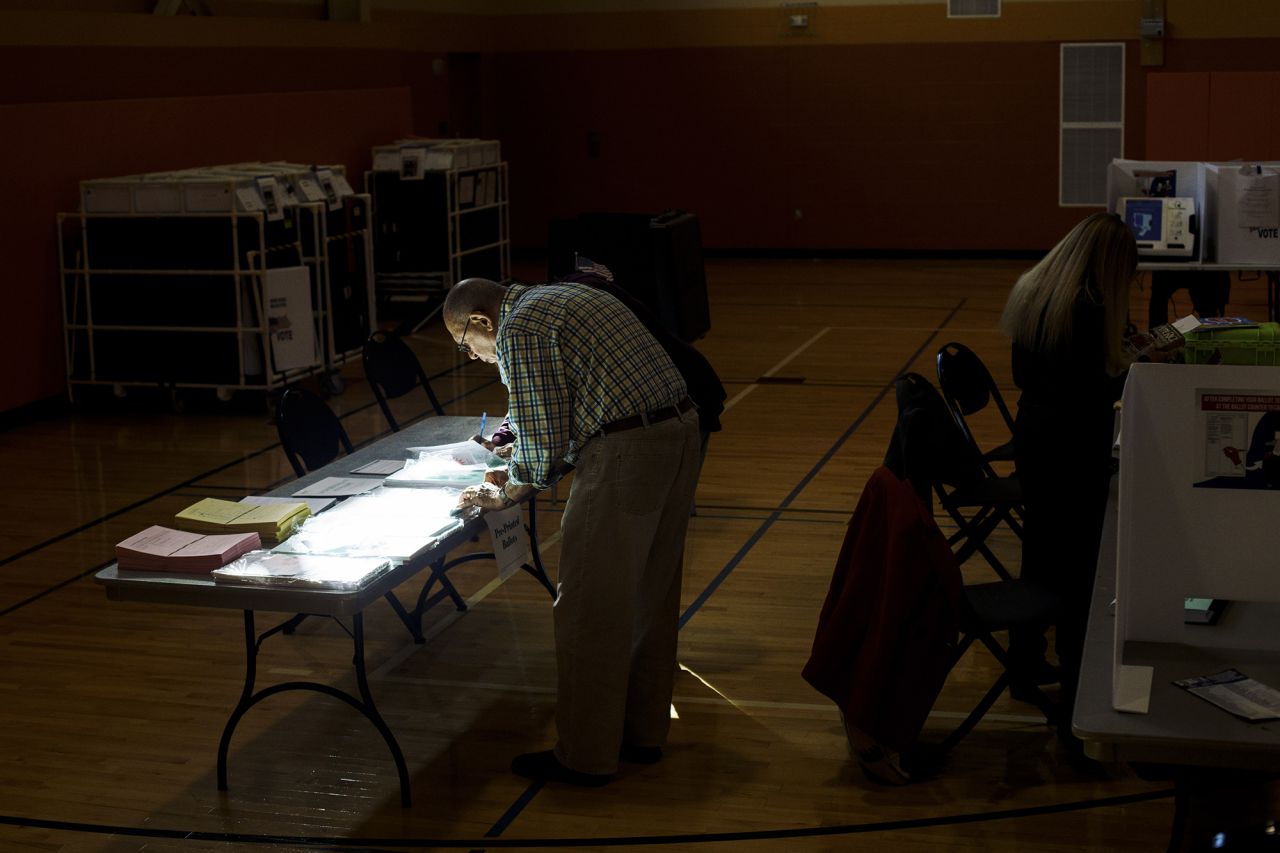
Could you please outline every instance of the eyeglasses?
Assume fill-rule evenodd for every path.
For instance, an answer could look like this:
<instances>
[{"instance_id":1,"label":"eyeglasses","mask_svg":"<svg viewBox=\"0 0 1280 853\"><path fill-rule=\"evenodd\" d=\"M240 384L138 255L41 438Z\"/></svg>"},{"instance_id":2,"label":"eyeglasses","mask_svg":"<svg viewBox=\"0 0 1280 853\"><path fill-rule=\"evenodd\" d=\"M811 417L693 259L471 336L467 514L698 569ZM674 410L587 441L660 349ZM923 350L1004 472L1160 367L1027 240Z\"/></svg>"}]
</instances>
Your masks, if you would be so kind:
<instances>
[{"instance_id":1,"label":"eyeglasses","mask_svg":"<svg viewBox=\"0 0 1280 853\"><path fill-rule=\"evenodd\" d=\"M472 352L471 348L465 344L465 340L471 320L470 316L464 326L464 331L460 337L457 346L459 352L465 354L470 355Z\"/></svg>"}]
</instances>

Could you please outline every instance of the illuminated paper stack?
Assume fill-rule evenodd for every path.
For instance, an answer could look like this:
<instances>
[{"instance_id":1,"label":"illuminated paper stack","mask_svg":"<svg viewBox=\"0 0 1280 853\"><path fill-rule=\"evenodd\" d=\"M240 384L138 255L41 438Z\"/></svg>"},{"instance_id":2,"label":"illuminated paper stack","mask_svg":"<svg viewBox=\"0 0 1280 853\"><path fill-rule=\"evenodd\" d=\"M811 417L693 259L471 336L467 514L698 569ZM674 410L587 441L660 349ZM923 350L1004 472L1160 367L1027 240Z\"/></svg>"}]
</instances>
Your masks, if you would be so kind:
<instances>
[{"instance_id":1,"label":"illuminated paper stack","mask_svg":"<svg viewBox=\"0 0 1280 853\"><path fill-rule=\"evenodd\" d=\"M287 539L310 514L309 506L304 502L257 505L229 501L213 498L206 498L176 514L174 518L175 525L186 531L209 534L242 533L255 532L265 541L276 542Z\"/></svg>"},{"instance_id":2,"label":"illuminated paper stack","mask_svg":"<svg viewBox=\"0 0 1280 853\"><path fill-rule=\"evenodd\" d=\"M227 566L211 572L217 582L257 585L284 585L326 589L357 589L390 569L393 565L390 560L377 557L338 557L334 556L282 554L263 551L255 551Z\"/></svg>"},{"instance_id":3,"label":"illuminated paper stack","mask_svg":"<svg viewBox=\"0 0 1280 853\"><path fill-rule=\"evenodd\" d=\"M152 526L117 544L115 550L119 568L129 570L205 573L219 568L261 546L260 536L255 532L207 535L176 530L160 526Z\"/></svg>"},{"instance_id":4,"label":"illuminated paper stack","mask_svg":"<svg viewBox=\"0 0 1280 853\"><path fill-rule=\"evenodd\" d=\"M294 535L273 550L278 553L339 556L375 556L398 560L411 560L464 523L454 512L458 498L457 490L438 488L434 489L380 489L373 493L350 498L336 507L307 520Z\"/></svg>"}]
</instances>

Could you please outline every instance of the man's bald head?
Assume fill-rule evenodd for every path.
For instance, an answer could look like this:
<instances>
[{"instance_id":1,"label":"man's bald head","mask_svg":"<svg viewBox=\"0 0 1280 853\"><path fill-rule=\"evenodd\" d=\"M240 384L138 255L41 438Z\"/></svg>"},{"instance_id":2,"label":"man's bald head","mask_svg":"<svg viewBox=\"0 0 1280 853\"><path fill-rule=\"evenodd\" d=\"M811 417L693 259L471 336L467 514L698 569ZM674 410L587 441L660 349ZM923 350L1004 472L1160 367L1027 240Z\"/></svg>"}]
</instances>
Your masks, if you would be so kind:
<instances>
[{"instance_id":1,"label":"man's bald head","mask_svg":"<svg viewBox=\"0 0 1280 853\"><path fill-rule=\"evenodd\" d=\"M496 333L502 302L507 289L492 280L480 278L470 278L459 282L448 293L441 312L447 329L455 341L472 357L491 363L496 362Z\"/></svg>"},{"instance_id":2,"label":"man's bald head","mask_svg":"<svg viewBox=\"0 0 1280 853\"><path fill-rule=\"evenodd\" d=\"M461 328L467 321L469 316L477 311L491 315L491 319L496 323L498 311L506 289L492 280L481 278L468 278L459 282L449 290L442 311L446 326L452 330L455 326Z\"/></svg>"}]
</instances>

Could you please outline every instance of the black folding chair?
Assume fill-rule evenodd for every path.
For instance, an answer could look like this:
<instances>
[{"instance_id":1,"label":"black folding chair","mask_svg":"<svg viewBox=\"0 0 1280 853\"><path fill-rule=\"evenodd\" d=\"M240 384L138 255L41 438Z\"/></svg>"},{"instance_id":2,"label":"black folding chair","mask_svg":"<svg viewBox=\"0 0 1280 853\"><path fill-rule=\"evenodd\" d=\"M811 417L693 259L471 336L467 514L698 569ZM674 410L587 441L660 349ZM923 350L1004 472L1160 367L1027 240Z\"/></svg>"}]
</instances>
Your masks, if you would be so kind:
<instances>
[{"instance_id":1,"label":"black folding chair","mask_svg":"<svg viewBox=\"0 0 1280 853\"><path fill-rule=\"evenodd\" d=\"M898 420L885 462L899 476L910 481L926 506L932 507L931 493L958 528L947 540L955 548L957 563L963 563L975 553L981 554L1002 579L1009 580L1012 576L985 541L1002 522L1021 539L1022 528L1017 516L1023 502L1021 486L1015 476L997 476L985 464L978 449L958 427L941 395L928 380L916 373L906 373L895 382L898 411Z\"/></svg>"},{"instance_id":2,"label":"black folding chair","mask_svg":"<svg viewBox=\"0 0 1280 853\"><path fill-rule=\"evenodd\" d=\"M399 398L419 387L424 390L431 408L436 415L444 415L443 410L418 359L402 338L394 334L379 331L372 334L363 345L362 358L364 372L376 399L392 431L398 431L400 427L388 404L388 400Z\"/></svg>"},{"instance_id":3,"label":"black folding chair","mask_svg":"<svg viewBox=\"0 0 1280 853\"><path fill-rule=\"evenodd\" d=\"M966 418L974 415L994 403L1007 429L1008 439L981 454L985 464L997 461L1012 461L1014 457L1013 433L1014 420L992 375L984 363L971 349L957 342L950 342L939 348L936 357L936 370L939 387L957 424L965 436L977 447L977 443Z\"/></svg>"},{"instance_id":4,"label":"black folding chair","mask_svg":"<svg viewBox=\"0 0 1280 853\"><path fill-rule=\"evenodd\" d=\"M287 388L281 397L277 409L276 426L282 447L296 475L300 477L334 460L342 452L349 454L353 451L352 444L339 419L319 397L297 386Z\"/></svg>"}]
</instances>

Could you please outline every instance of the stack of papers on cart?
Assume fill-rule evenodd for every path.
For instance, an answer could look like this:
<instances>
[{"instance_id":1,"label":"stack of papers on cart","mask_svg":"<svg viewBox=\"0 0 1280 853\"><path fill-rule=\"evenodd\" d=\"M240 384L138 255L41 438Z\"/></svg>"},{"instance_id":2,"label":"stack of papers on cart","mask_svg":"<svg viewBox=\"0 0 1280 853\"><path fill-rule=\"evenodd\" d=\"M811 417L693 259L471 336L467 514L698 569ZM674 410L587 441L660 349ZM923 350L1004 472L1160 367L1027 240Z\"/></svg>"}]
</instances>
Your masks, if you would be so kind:
<instances>
[{"instance_id":1,"label":"stack of papers on cart","mask_svg":"<svg viewBox=\"0 0 1280 853\"><path fill-rule=\"evenodd\" d=\"M390 560L374 557L347 557L283 554L255 550L227 566L211 572L217 582L253 585L280 585L324 589L344 590L357 589L389 570L393 564Z\"/></svg>"},{"instance_id":2,"label":"stack of papers on cart","mask_svg":"<svg viewBox=\"0 0 1280 853\"><path fill-rule=\"evenodd\" d=\"M215 534L256 532L263 541L278 541L288 538L297 526L311 514L306 502L282 503L256 505L211 498L206 498L176 514L174 520L181 529L198 533Z\"/></svg>"},{"instance_id":3,"label":"stack of papers on cart","mask_svg":"<svg viewBox=\"0 0 1280 853\"><path fill-rule=\"evenodd\" d=\"M261 546L260 536L255 532L231 534L204 535L157 526L152 526L117 544L115 550L119 569L132 570L208 573Z\"/></svg>"},{"instance_id":4,"label":"stack of papers on cart","mask_svg":"<svg viewBox=\"0 0 1280 853\"><path fill-rule=\"evenodd\" d=\"M490 470L506 468L507 462L476 442L468 440L451 444L425 447L411 447L407 449L411 456L403 468L384 479L384 486L433 487L463 488L483 482L486 473Z\"/></svg>"}]
</instances>

